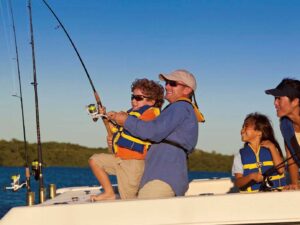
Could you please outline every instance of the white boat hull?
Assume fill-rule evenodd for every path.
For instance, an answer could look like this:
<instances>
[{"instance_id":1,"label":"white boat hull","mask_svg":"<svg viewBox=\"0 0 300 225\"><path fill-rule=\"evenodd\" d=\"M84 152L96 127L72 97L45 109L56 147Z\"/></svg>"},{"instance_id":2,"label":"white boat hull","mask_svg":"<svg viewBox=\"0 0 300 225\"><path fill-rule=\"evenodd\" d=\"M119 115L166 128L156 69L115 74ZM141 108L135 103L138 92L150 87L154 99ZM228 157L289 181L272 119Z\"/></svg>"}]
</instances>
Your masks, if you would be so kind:
<instances>
[{"instance_id":1,"label":"white boat hull","mask_svg":"<svg viewBox=\"0 0 300 225\"><path fill-rule=\"evenodd\" d=\"M230 179L221 179L217 180L197 180L192 182L186 196L173 198L144 200L119 200L98 202L92 203L88 201L89 195L99 190L87 187L82 189L66 189L56 198L39 205L28 207L16 207L12 209L4 216L0 222L1 225L15 225L19 224L32 225L90 225L99 224L110 225L114 224L129 225L147 225L194 224L269 224L273 223L300 224L300 214L298 208L300 201L300 191L272 192L251 194L227 193L234 190Z\"/></svg>"}]
</instances>

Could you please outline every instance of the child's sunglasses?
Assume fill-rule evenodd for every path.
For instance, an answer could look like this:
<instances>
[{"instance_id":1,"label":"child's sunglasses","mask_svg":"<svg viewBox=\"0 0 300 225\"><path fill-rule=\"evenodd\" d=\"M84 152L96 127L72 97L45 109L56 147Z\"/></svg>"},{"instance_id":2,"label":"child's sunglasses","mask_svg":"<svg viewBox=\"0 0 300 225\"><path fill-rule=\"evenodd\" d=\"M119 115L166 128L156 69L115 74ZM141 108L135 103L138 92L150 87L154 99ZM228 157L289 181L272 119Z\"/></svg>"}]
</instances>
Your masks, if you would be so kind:
<instances>
[{"instance_id":1,"label":"child's sunglasses","mask_svg":"<svg viewBox=\"0 0 300 225\"><path fill-rule=\"evenodd\" d=\"M146 96L140 95L136 95L132 94L131 96L131 100L133 100L133 99L137 101L141 101L145 99L146 98L151 98Z\"/></svg>"}]
</instances>

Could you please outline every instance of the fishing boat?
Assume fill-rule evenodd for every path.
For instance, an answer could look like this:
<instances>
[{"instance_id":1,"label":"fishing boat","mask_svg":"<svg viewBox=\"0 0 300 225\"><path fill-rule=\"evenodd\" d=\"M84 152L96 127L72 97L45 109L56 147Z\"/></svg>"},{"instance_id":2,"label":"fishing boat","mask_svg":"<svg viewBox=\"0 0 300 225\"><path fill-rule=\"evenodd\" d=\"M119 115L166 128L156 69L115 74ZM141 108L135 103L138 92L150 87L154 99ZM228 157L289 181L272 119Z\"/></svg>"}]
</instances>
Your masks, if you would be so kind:
<instances>
[{"instance_id":1,"label":"fishing boat","mask_svg":"<svg viewBox=\"0 0 300 225\"><path fill-rule=\"evenodd\" d=\"M239 193L230 178L222 178L218 179L201 179L190 182L189 188L185 196L179 197L138 200L140 199L128 200L112 200L96 202L89 201L91 194L98 194L102 191L100 187L74 187L58 189L55 197L37 205L12 208L0 221L0 225L14 225L18 224L31 225L65 225L69 224L76 225L87 225L98 224L111 225L113 224L132 225L136 224L143 225L200 224L300 224L300 215L297 209L298 204L300 201L300 191L294 191L247 193Z\"/></svg>"},{"instance_id":2,"label":"fishing boat","mask_svg":"<svg viewBox=\"0 0 300 225\"><path fill-rule=\"evenodd\" d=\"M55 188L51 189L51 198L44 201L44 187L42 169L43 164L40 140L37 94L37 84L35 71L34 48L33 34L31 14L31 1L29 1L31 38L33 61L34 80L33 84L35 89L38 148L38 160L36 168L37 174L40 184L40 204L28 206L14 207L0 220L0 225L18 225L22 224L27 225L92 225L97 224L110 225L114 224L129 225L173 225L220 224L300 224L300 214L297 209L298 204L300 201L300 191L281 191L263 192L247 194L238 192L230 178L193 180L190 184L185 196L168 198L150 199L110 200L95 202L90 202L90 195L101 194L101 187L72 187L55 190ZM99 96L95 88L83 62L73 42L64 27L48 4L43 0L43 1L56 18L69 39L81 62L92 88L98 106L102 106ZM105 126L107 122L104 118ZM28 194L28 198L33 196Z\"/></svg>"}]
</instances>

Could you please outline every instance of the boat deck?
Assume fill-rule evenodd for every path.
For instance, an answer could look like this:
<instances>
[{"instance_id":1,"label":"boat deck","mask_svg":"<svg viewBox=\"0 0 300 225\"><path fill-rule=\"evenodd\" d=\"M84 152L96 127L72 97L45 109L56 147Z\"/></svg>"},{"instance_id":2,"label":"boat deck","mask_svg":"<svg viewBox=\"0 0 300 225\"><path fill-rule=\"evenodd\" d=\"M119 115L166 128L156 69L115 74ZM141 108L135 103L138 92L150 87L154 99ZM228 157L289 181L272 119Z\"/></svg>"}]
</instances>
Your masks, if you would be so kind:
<instances>
[{"instance_id":1,"label":"boat deck","mask_svg":"<svg viewBox=\"0 0 300 225\"><path fill-rule=\"evenodd\" d=\"M92 225L96 224L111 225L178 225L182 225L243 224L300 224L300 214L298 211L298 207L300 200L300 191L268 192L249 194L234 193L233 184L230 179L220 179L216 180L196 180L192 182L186 196L170 198L139 200L113 200L97 202L89 202L89 195L100 193L99 187L86 187L58 189L58 196L39 205L28 207L17 207L12 209L4 216L0 222L1 225L14 225L18 224L29 225Z\"/></svg>"}]
</instances>

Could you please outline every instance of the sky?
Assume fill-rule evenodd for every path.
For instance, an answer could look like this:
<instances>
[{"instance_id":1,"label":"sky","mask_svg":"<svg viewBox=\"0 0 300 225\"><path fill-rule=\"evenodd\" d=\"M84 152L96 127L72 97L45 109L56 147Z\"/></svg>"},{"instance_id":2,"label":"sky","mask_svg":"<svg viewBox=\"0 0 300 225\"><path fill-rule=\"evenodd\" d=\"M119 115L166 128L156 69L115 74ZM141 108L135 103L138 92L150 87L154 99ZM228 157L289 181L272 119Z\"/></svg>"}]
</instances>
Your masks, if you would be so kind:
<instances>
[{"instance_id":1,"label":"sky","mask_svg":"<svg viewBox=\"0 0 300 225\"><path fill-rule=\"evenodd\" d=\"M272 120L277 139L283 144L273 103L274 98L265 94L264 90L274 88L285 77L300 78L300 1L293 0L137 0L47 0L67 29L83 59L103 104L109 112L130 109L130 85L136 78L146 78L158 81L158 73L168 73L177 69L185 69L193 73L197 80L196 96L198 104L206 119L205 124L199 124L199 133L197 149L224 154L233 154L241 148L240 132L245 116L253 112L259 112L267 115ZM40 0L32 0L33 24L40 116L41 138L42 142L52 141L73 143L91 147L106 147L106 130L101 122L93 122L86 111L86 104L95 103L93 92L85 73L69 41L50 12ZM11 96L19 92L11 20L8 8L8 0L0 0L0 140L23 139L20 100ZM28 142L36 142L36 130L33 79L29 24L28 3L24 0L11 0L15 18L24 103L26 133Z\"/></svg>"}]
</instances>

